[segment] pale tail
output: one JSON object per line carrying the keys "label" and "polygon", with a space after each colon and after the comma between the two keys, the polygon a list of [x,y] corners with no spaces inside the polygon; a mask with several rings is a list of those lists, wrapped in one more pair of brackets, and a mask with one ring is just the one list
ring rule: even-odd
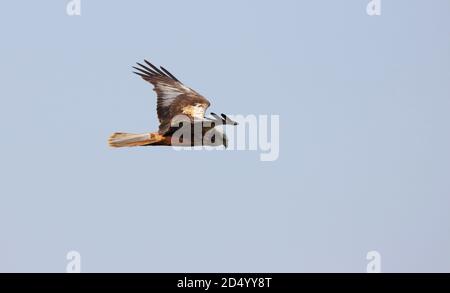
{"label": "pale tail", "polygon": [[150,145],[161,141],[165,138],[163,136],[157,133],[134,134],[126,133],[115,133],[110,136],[108,143],[112,147],[128,147],[139,146]]}

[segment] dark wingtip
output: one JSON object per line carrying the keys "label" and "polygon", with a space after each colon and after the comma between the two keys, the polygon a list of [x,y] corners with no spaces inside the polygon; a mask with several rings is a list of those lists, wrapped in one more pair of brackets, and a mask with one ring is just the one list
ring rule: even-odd
{"label": "dark wingtip", "polygon": [[138,72],[133,71],[133,73],[138,75],[144,79],[144,80],[148,80],[150,78],[146,75]]}
{"label": "dark wingtip", "polygon": [[148,66],[146,66],[138,62],[136,63],[147,71],[150,72],[151,75],[159,75],[161,76],[170,78],[177,82],[181,83],[177,78],[166,69],[164,67],[160,66],[160,68],[157,67],[147,60],[145,58],[144,61]]}
{"label": "dark wingtip", "polygon": [[226,124],[231,124],[235,126],[238,125],[238,122],[231,120],[228,116],[223,113],[221,113],[222,118],[228,123]]}
{"label": "dark wingtip", "polygon": [[166,69],[164,67],[160,66],[161,70],[164,71],[165,74],[169,76],[174,80],[178,82],[180,82],[177,78]]}
{"label": "dark wingtip", "polygon": [[140,68],[135,68],[141,71],[142,72],[144,72],[152,76],[152,75],[156,75],[159,74],[150,68],[138,62],[136,62],[138,66],[142,67]]}
{"label": "dark wingtip", "polygon": [[217,120],[222,121],[223,120],[220,116],[213,112],[211,112],[211,115]]}
{"label": "dark wingtip", "polygon": [[163,72],[150,62],[145,59],[144,58],[144,62],[149,66],[157,73],[163,76],[168,76],[163,73]]}

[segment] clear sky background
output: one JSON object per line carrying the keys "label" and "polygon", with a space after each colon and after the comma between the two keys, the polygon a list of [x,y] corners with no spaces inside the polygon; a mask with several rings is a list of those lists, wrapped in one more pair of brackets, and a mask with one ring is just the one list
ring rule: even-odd
{"label": "clear sky background", "polygon": [[[0,272],[65,272],[67,251],[80,251],[84,272],[365,272],[367,251],[380,251],[383,272],[450,272],[450,1],[382,0],[382,16],[372,18],[365,13],[368,0],[288,1],[206,1],[142,1],[82,0],[82,16],[66,16],[66,1],[2,1],[0,23],[0,133]],[[131,73],[131,65],[146,58],[169,69],[182,81],[211,99],[213,112],[236,114],[280,114],[280,156],[276,162],[261,162],[257,151],[177,152],[170,148],[109,149],[106,138],[114,131],[146,132],[157,129],[155,96],[150,86]]]}

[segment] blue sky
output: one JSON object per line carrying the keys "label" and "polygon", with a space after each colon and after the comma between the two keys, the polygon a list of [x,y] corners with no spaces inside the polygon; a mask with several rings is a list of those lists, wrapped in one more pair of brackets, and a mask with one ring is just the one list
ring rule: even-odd
{"label": "blue sky", "polygon": [[[66,1],[14,1],[2,2],[0,73],[0,127],[2,134],[0,202],[0,272],[65,272],[67,251],[80,251],[83,272],[365,272],[367,251],[376,250],[381,254],[383,272],[450,272],[450,217],[448,213],[450,189],[450,140],[448,135],[450,124],[450,1],[382,1],[381,16],[371,17],[366,14],[367,1],[286,1],[179,1],[82,1],[82,16],[66,16]],[[131,65],[146,58],[167,68],[185,83],[210,99],[211,111],[230,114],[280,115],[280,156],[276,162],[261,162],[257,151],[211,152],[177,152],[169,148],[108,149],[107,138],[114,131],[144,132],[157,130],[156,99],[151,87],[131,73]]]}

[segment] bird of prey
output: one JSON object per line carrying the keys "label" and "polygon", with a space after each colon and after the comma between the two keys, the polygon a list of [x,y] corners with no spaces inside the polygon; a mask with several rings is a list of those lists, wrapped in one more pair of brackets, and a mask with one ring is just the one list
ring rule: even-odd
{"label": "bird of prey", "polygon": [[[203,145],[209,145],[214,146],[223,145],[227,148],[227,139],[224,133],[215,127],[223,125],[237,125],[237,123],[224,114],[219,115],[211,113],[212,117],[205,117],[205,111],[210,106],[210,102],[204,97],[192,89],[186,86],[167,70],[163,67],[158,68],[145,59],[143,64],[137,62],[137,67],[133,66],[135,74],[139,75],[144,80],[152,84],[157,95],[157,113],[160,125],[158,131],[149,133],[136,134],[117,132],[112,134],[109,138],[109,146],[114,147],[151,146],[161,145],[165,146],[176,145],[188,146]],[[183,126],[186,130],[186,123],[187,125],[188,134],[177,136],[177,131],[180,131]]]}

